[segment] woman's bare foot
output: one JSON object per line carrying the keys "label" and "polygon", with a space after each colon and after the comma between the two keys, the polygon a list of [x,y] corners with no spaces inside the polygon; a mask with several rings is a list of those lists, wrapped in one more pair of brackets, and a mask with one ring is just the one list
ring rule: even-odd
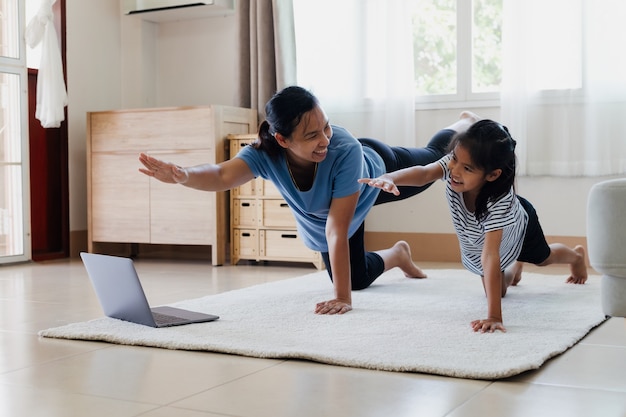
{"label": "woman's bare foot", "polygon": [[570,265],[571,274],[566,281],[567,283],[582,284],[586,282],[588,276],[586,264],[586,253],[584,247],[578,244],[573,250],[580,256],[575,262]]}
{"label": "woman's bare foot", "polygon": [[460,133],[466,131],[472,125],[476,122],[480,120],[480,117],[474,113],[469,111],[464,111],[460,113],[459,119],[452,124],[446,127],[448,129],[454,130],[455,132]]}
{"label": "woman's bare foot", "polygon": [[461,119],[468,119],[473,123],[477,122],[478,121],[482,119],[476,114],[470,111],[464,110],[466,111],[462,111],[459,117]]}
{"label": "woman's bare foot", "polygon": [[398,241],[390,248],[380,251],[376,251],[383,259],[386,271],[395,267],[399,267],[404,273],[406,277],[413,278],[426,278],[427,276],[412,260],[410,247],[406,241]]}

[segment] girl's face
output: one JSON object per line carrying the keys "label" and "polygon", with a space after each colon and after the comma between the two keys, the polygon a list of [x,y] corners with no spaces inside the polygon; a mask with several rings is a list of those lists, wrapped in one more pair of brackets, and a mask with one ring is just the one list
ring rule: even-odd
{"label": "girl's face", "polygon": [[453,190],[460,193],[467,193],[472,196],[477,196],[483,185],[487,182],[496,180],[502,171],[498,169],[488,173],[486,171],[475,166],[467,149],[461,145],[457,145],[452,152],[452,158],[448,164],[451,174],[450,184]]}
{"label": "girl's face", "polygon": [[286,151],[293,162],[300,164],[305,164],[310,161],[315,163],[323,161],[326,158],[327,150],[332,134],[332,130],[327,117],[323,110],[318,105],[311,110],[303,115],[299,123],[294,130],[290,138],[287,138],[277,133],[276,138],[278,142]]}

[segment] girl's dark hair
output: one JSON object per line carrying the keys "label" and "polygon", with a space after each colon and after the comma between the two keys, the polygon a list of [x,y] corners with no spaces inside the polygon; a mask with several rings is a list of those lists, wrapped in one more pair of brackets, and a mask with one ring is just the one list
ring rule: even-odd
{"label": "girl's dark hair", "polygon": [[286,137],[291,136],[295,128],[300,122],[304,114],[308,112],[319,105],[318,99],[310,92],[302,87],[294,86],[290,86],[276,93],[267,103],[265,107],[265,120],[260,124],[257,141],[252,146],[256,149],[262,150],[268,153],[272,158],[276,157],[284,150],[277,142],[274,136],[277,132]]}
{"label": "girl's dark hair", "polygon": [[516,157],[515,152],[516,142],[511,136],[507,128],[499,123],[491,120],[480,120],[472,125],[467,131],[455,135],[449,145],[450,152],[457,146],[465,148],[469,153],[473,164],[478,168],[484,170],[486,174],[498,169],[502,170],[501,175],[495,180],[484,184],[478,195],[476,202],[475,215],[478,221],[482,219],[487,215],[487,204],[500,198],[510,191],[514,184],[516,169]]}

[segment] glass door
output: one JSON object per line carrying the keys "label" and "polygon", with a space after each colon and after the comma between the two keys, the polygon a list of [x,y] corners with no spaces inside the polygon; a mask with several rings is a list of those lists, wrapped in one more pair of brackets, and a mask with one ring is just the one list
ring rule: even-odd
{"label": "glass door", "polygon": [[0,263],[18,262],[30,259],[29,206],[27,158],[28,134],[27,71],[23,36],[24,28],[24,0],[0,0]]}

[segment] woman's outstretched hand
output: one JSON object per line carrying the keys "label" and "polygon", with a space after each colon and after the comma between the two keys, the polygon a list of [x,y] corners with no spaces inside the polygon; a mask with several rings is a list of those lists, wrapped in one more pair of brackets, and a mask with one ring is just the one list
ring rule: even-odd
{"label": "woman's outstretched hand", "polygon": [[382,189],[382,190],[393,194],[397,196],[400,192],[394,182],[390,179],[385,177],[386,176],[382,176],[377,178],[362,178],[357,181],[362,184],[366,184],[373,187]]}
{"label": "woman's outstretched hand", "polygon": [[145,168],[140,168],[139,171],[158,180],[167,183],[178,184],[183,184],[188,181],[189,177],[187,171],[183,168],[177,165],[171,163],[165,162],[141,152],[139,160]]}
{"label": "woman's outstretched hand", "polygon": [[343,314],[352,310],[352,306],[348,303],[337,299],[321,302],[316,305],[315,312],[317,314],[328,314],[332,315],[337,314]]}

